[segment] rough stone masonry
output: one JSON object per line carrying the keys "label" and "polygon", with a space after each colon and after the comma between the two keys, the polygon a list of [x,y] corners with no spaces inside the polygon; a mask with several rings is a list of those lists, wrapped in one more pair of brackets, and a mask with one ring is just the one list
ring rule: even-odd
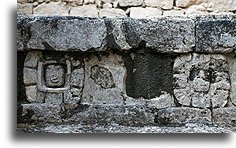
{"label": "rough stone masonry", "polygon": [[235,126],[235,32],[234,15],[221,15],[186,17],[160,17],[149,19],[117,18],[112,19],[106,18],[87,18],[67,16],[36,16],[17,14],[17,66],[18,78],[17,85],[18,123],[74,123],[90,125],[97,124],[103,125],[116,124],[127,126],[178,126],[190,123],[199,123],[216,126]]}

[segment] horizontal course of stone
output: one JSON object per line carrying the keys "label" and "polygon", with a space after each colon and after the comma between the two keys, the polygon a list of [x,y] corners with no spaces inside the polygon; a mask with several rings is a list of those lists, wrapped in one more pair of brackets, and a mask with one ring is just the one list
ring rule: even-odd
{"label": "horizontal course of stone", "polygon": [[18,80],[17,84],[18,92],[17,96],[18,102],[18,122],[78,123],[87,124],[116,124],[128,126],[143,126],[147,125],[170,126],[179,126],[188,123],[198,123],[219,126],[235,126],[235,55],[234,51],[235,45],[234,16],[163,17],[151,19],[141,19],[125,18],[121,19],[68,17],[60,16],[34,16],[17,14],[17,64]]}
{"label": "horizontal course of stone", "polygon": [[156,52],[167,53],[185,53],[190,52],[213,53],[231,53],[235,48],[234,15],[220,16],[179,17],[161,17],[150,19],[143,19],[123,18],[124,19],[89,18],[56,16],[34,16],[17,14],[17,48],[19,51],[26,50],[44,50],[67,51],[104,51],[109,48],[112,48],[122,50],[128,50],[142,46],[149,48]]}

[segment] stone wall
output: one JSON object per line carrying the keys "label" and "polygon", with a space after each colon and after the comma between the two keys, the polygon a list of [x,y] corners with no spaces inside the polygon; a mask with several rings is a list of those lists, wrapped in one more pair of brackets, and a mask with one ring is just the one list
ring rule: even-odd
{"label": "stone wall", "polygon": [[143,18],[159,16],[161,15],[168,16],[200,14],[202,15],[213,14],[235,14],[235,0],[18,0],[17,7],[17,11],[27,14],[53,15],[75,16],[94,17],[116,17],[121,18],[126,17],[139,18]]}
{"label": "stone wall", "polygon": [[88,124],[116,124],[134,126],[154,125],[163,126],[176,126],[188,123],[200,123],[219,126],[235,126],[235,44],[234,15],[214,16],[179,17],[160,17],[153,19],[138,19],[126,18],[108,19],[55,16],[17,15],[17,47],[19,59],[18,64],[18,87],[19,91],[18,108],[18,115],[21,122],[77,123]]}

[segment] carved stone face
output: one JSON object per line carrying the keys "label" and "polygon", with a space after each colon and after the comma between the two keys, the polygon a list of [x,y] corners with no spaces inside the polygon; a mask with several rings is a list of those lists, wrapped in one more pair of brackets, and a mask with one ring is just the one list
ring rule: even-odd
{"label": "carved stone face", "polygon": [[45,67],[45,83],[47,87],[50,87],[54,88],[63,87],[65,82],[65,70],[63,66],[61,65],[54,64],[50,64]]}

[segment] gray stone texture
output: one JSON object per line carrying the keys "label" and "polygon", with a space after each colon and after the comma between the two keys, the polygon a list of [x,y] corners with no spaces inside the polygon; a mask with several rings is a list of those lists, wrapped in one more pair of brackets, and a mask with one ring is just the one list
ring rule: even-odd
{"label": "gray stone texture", "polygon": [[24,66],[26,67],[33,68],[37,68],[37,66],[38,62],[42,55],[41,51],[30,51],[32,52],[28,52],[26,58],[25,59]]}
{"label": "gray stone texture", "polygon": [[155,118],[155,122],[159,125],[171,126],[182,125],[186,124],[187,123],[196,123],[211,124],[211,111],[208,109],[201,109],[186,107],[169,107],[171,108],[162,109],[157,111]]}
{"label": "gray stone texture", "polygon": [[56,107],[57,105],[62,103],[63,99],[63,94],[61,93],[46,93],[45,99],[45,103],[51,104],[55,104]]}
{"label": "gray stone texture", "polygon": [[121,56],[113,54],[110,53],[108,56],[103,55],[105,56],[99,55],[98,57],[94,56],[91,57],[91,59],[85,59],[85,79],[83,91],[83,96],[81,102],[91,104],[116,104],[118,105],[123,103],[123,99],[122,94],[124,94],[125,90],[124,89],[125,84],[124,83],[124,78],[126,73],[126,69],[122,66],[123,60]]}
{"label": "gray stone texture", "polygon": [[[57,123],[61,122],[61,118],[59,112],[60,114],[60,106],[56,106],[52,104],[38,103],[33,103],[31,104],[22,104],[23,108],[23,112],[22,113],[23,116],[28,114],[32,114],[31,119],[31,120],[36,121],[51,123]],[[32,113],[33,111],[33,115]]]}
{"label": "gray stone texture", "polygon": [[61,87],[63,87],[65,83],[65,68],[61,65],[54,64],[50,64],[50,65],[45,66],[45,85],[48,87],[56,88]]}
{"label": "gray stone texture", "polygon": [[24,74],[23,75],[24,83],[27,85],[32,85],[36,84],[37,78],[37,71],[34,69],[28,68],[24,68],[23,72]]}
{"label": "gray stone texture", "polygon": [[208,55],[210,54],[200,54],[195,53],[191,54],[187,54],[176,58],[173,68],[174,72],[174,94],[178,102],[183,105],[203,108],[214,107],[223,107],[227,104],[230,93],[229,68],[227,64],[227,56],[218,54]]}
{"label": "gray stone texture", "polygon": [[68,51],[72,50],[77,51],[84,51],[95,50],[97,51],[106,50],[106,47],[116,48],[121,50],[135,48],[144,43],[146,47],[153,49],[153,51],[171,53],[175,53],[188,52],[192,51],[195,44],[195,38],[194,34],[195,30],[195,24],[193,19],[187,18],[161,17],[153,19],[101,19],[87,18],[73,17],[53,16],[55,17],[47,16],[25,16],[18,14],[17,20],[18,28],[17,39],[17,46],[18,50],[25,50],[29,49],[45,50]]}
{"label": "gray stone texture", "polygon": [[138,6],[142,5],[143,1],[144,0],[118,0],[119,6],[123,7],[132,6]]}
{"label": "gray stone texture", "polygon": [[80,69],[74,69],[71,74],[71,81],[70,81],[72,86],[76,86],[77,87],[82,88],[84,84],[84,69],[82,68],[78,68]]}
{"label": "gray stone texture", "polygon": [[223,108],[213,109],[212,114],[213,112],[213,125],[222,126],[230,126],[235,127],[235,117],[236,119],[235,114],[235,107],[225,107],[227,108]]}
{"label": "gray stone texture", "polygon": [[228,53],[232,52],[235,48],[235,33],[234,28],[235,30],[235,25],[234,16],[224,16],[218,17],[211,16],[207,17],[201,17],[197,19],[196,28],[196,51],[206,53],[206,52],[215,53]]}
{"label": "gray stone texture", "polygon": [[36,102],[37,94],[37,86],[35,85],[33,86],[29,86],[25,87],[26,97],[27,95],[27,100],[30,102]]}

